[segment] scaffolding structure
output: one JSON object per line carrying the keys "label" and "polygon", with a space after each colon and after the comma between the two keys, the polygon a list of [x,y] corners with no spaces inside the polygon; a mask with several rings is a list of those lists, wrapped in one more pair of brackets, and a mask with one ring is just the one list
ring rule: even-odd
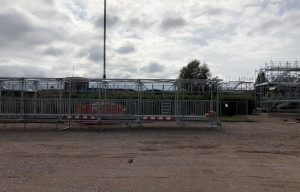
{"label": "scaffolding structure", "polygon": [[167,123],[177,125],[183,127],[190,125],[197,125],[205,123],[213,127],[221,128],[219,116],[219,86],[220,80],[216,79],[206,80],[152,79],[114,79],[70,78],[0,78],[0,122],[16,122],[33,123],[37,122],[56,123],[79,123],[87,125],[91,125],[95,124],[103,126],[110,124],[125,124],[129,126],[133,124],[141,125],[150,124],[160,126]]}
{"label": "scaffolding structure", "polygon": [[254,85],[253,78],[242,78],[240,77],[236,79],[230,79],[227,81],[221,82],[221,91],[224,92],[249,92],[254,91]]}
{"label": "scaffolding structure", "polygon": [[260,111],[267,112],[296,113],[300,113],[300,64],[298,60],[293,62],[287,61],[284,62],[280,61],[272,61],[265,64],[265,67],[260,69],[256,71],[257,77],[255,85],[256,104],[256,108]]}

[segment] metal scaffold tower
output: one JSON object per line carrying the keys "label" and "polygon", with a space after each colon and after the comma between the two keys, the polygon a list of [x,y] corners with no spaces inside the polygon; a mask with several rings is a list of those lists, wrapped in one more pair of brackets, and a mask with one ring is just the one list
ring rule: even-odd
{"label": "metal scaffold tower", "polygon": [[256,71],[257,78],[255,84],[256,107],[259,111],[268,112],[296,113],[300,113],[300,63],[297,61],[292,62],[288,61],[283,62],[281,61],[270,61],[272,62],[266,63],[264,67]]}
{"label": "metal scaffold tower", "polygon": [[220,88],[222,92],[234,92],[238,93],[243,92],[250,92],[254,90],[254,83],[253,78],[241,77],[238,78],[230,79],[226,81],[221,82],[221,88]]}

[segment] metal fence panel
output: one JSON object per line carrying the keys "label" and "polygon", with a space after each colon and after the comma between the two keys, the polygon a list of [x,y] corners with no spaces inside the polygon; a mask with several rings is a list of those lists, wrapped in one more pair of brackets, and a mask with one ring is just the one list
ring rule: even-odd
{"label": "metal fence panel", "polygon": [[178,104],[178,115],[185,116],[192,115],[203,116],[210,111],[218,111],[218,103],[205,100],[201,101],[194,100],[190,101],[180,100],[176,102],[171,100],[99,100],[65,99],[30,99],[11,98],[3,100],[1,108],[3,114],[46,114],[53,115],[98,114],[119,114],[142,115],[175,115],[175,105]]}

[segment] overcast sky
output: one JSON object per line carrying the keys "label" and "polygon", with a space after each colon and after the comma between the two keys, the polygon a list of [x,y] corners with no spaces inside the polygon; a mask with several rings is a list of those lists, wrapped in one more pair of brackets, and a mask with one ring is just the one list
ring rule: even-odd
{"label": "overcast sky", "polygon": [[[180,68],[193,59],[197,59],[208,64],[214,75],[224,78],[245,76],[250,77],[254,76],[256,69],[264,65],[265,61],[274,60],[294,60],[299,59],[300,49],[300,0],[294,0],[150,0],[107,0],[108,5],[107,9],[108,15],[107,78],[177,78]],[[103,0],[1,0],[0,13],[0,76],[49,77],[64,77],[73,75],[73,67],[75,76],[102,77],[103,13]]]}

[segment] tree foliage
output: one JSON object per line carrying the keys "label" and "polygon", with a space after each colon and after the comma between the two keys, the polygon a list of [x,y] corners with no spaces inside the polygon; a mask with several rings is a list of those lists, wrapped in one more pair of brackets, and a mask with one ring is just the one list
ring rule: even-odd
{"label": "tree foliage", "polygon": [[197,60],[193,60],[180,70],[179,80],[180,79],[208,79],[211,77],[211,73],[209,68],[206,63],[201,64],[201,62]]}
{"label": "tree foliage", "polygon": [[[202,65],[201,62],[197,60],[193,60],[187,64],[188,65],[184,67],[180,70],[179,79],[204,79],[202,80],[210,79],[212,75],[211,74],[210,70],[207,64],[203,63]],[[201,93],[203,97],[204,96],[209,96],[204,94],[209,94],[208,91],[210,89],[208,84],[199,83],[195,83],[191,84],[187,82],[186,83],[182,83],[181,86],[182,90],[185,90],[189,92],[194,94],[198,94]]]}

